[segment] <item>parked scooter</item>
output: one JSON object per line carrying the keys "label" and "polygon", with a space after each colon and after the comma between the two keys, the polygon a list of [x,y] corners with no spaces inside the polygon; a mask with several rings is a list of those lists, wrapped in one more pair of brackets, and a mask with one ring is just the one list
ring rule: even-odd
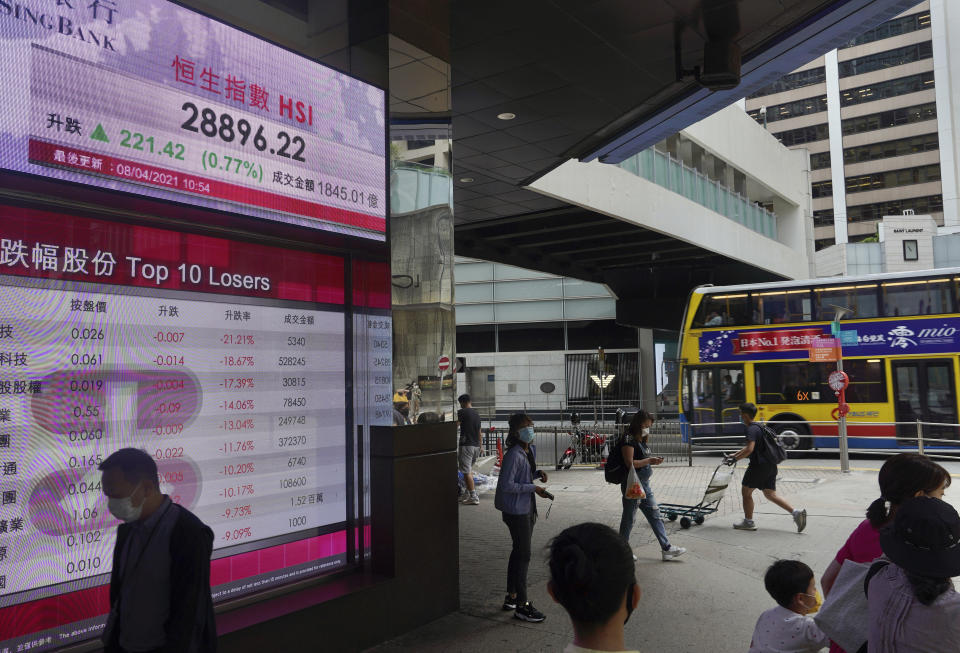
{"label": "parked scooter", "polygon": [[578,413],[572,413],[570,420],[574,428],[571,434],[571,442],[560,457],[556,465],[557,470],[570,468],[579,455],[581,462],[599,462],[602,456],[602,452],[606,439],[604,435],[580,427],[580,417]]}

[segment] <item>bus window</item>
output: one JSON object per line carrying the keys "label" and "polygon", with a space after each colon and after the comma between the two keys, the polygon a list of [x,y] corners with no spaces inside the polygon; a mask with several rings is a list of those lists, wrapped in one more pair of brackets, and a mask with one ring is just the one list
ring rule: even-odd
{"label": "bus window", "polygon": [[[756,363],[755,372],[758,404],[835,403],[837,399],[827,382],[830,373],[836,369],[836,363],[784,362]],[[883,364],[881,359],[853,360],[844,360],[844,369],[851,380],[846,392],[847,403],[882,403],[887,401],[887,396]]]}
{"label": "bus window", "polygon": [[708,295],[704,296],[694,323],[695,328],[705,327],[706,328],[735,325],[745,325],[751,323],[750,319],[749,296],[746,292],[741,294]]}
{"label": "bus window", "polygon": [[684,407],[688,414],[689,421],[694,424],[706,424],[718,422],[715,410],[715,378],[713,369],[699,369],[695,368],[687,370],[685,382]]}
{"label": "bus window", "polygon": [[887,282],[882,285],[884,316],[894,316],[926,315],[948,313],[952,311],[951,303],[949,295],[950,289],[950,278],[916,281],[895,281]]}
{"label": "bus window", "polygon": [[811,297],[809,289],[793,290],[753,293],[754,305],[757,315],[757,324],[771,324],[806,321],[812,320],[813,314]]}
{"label": "bus window", "polygon": [[[844,370],[850,378],[850,383],[846,391],[846,399],[848,403],[884,403],[888,401],[884,366],[881,359],[861,359],[851,360],[844,360]],[[835,364],[823,362],[824,385],[826,389],[826,379],[835,368]]]}
{"label": "bus window", "polygon": [[806,362],[794,362],[778,363],[764,363],[755,365],[755,375],[758,404],[826,403],[835,400],[831,391],[824,392],[825,384],[817,364]]}
{"label": "bus window", "polygon": [[841,319],[857,319],[874,318],[879,316],[879,310],[876,284],[861,285],[835,286],[814,289],[817,300],[819,320],[833,320],[836,313],[836,307],[842,307],[849,310]]}

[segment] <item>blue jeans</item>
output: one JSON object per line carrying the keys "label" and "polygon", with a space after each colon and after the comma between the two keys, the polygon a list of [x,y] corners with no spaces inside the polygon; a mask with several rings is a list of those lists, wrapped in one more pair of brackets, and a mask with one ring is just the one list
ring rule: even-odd
{"label": "blue jeans", "polygon": [[[641,484],[646,494],[645,499],[629,499],[622,497],[623,510],[619,530],[621,536],[628,542],[635,520],[637,508],[640,508],[651,527],[663,551],[670,550],[670,544],[666,533],[664,524],[660,516],[659,508],[649,484],[649,480],[641,475]],[[625,481],[621,486],[621,494],[625,493],[626,485]]]}

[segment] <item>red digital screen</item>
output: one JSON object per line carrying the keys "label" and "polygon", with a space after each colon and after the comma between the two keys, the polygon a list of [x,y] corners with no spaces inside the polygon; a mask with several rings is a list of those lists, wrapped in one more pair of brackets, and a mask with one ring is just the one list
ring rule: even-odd
{"label": "red digital screen", "polygon": [[[355,469],[368,469],[367,462],[351,459],[346,437],[360,426],[391,423],[392,353],[388,264],[337,256],[13,206],[0,206],[0,645],[41,651],[101,635],[117,522],[108,512],[97,465],[118,447],[146,449],[158,462],[161,490],[209,525],[215,533],[211,578],[214,600],[233,598],[345,566],[356,511]],[[350,380],[356,392],[350,401],[344,391]]]}

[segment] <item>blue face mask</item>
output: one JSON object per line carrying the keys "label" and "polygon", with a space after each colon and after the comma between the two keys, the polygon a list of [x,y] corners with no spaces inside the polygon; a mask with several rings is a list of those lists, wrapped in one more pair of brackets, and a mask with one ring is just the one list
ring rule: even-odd
{"label": "blue face mask", "polygon": [[527,444],[531,443],[534,439],[534,428],[531,426],[530,426],[519,429],[517,434],[520,441]]}

